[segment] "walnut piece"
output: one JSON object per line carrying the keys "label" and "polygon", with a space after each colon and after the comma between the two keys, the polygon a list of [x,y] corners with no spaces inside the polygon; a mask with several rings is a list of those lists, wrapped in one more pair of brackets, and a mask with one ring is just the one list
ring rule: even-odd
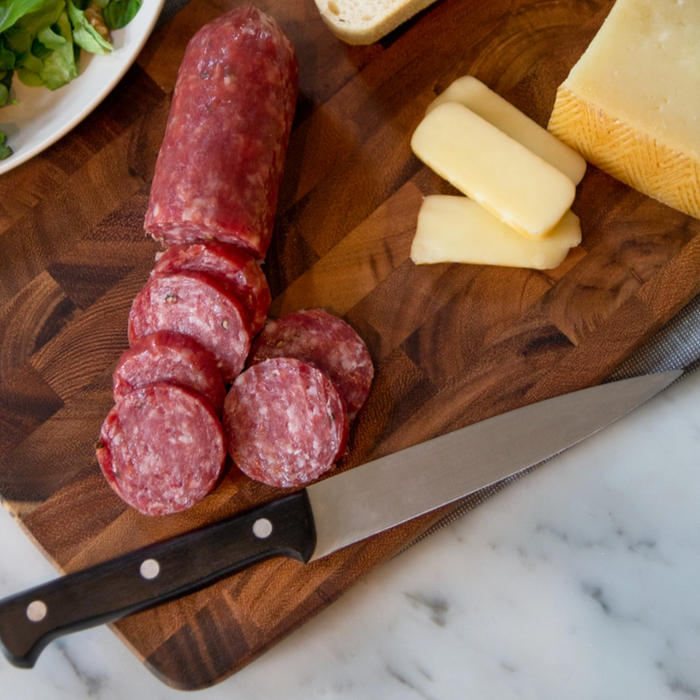
{"label": "walnut piece", "polygon": [[110,40],[109,31],[102,15],[101,8],[93,2],[88,6],[84,12],[85,16],[88,21],[106,42]]}

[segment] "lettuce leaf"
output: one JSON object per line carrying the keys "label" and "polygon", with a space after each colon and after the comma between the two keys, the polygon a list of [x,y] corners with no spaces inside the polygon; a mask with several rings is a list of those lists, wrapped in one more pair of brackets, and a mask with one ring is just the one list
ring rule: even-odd
{"label": "lettuce leaf", "polygon": [[[49,26],[39,31],[36,38],[46,49],[55,50],[59,49],[66,43],[66,39],[62,35],[58,34]],[[32,52],[37,55],[36,51]]]}
{"label": "lettuce leaf", "polygon": [[78,72],[74,52],[72,32],[68,14],[64,11],[56,24],[60,33],[60,37],[64,39],[63,44],[58,45],[56,49],[43,60],[43,69],[39,74],[45,86],[53,91],[69,82],[78,76]]}
{"label": "lettuce leaf", "polygon": [[16,71],[17,78],[25,85],[29,87],[40,87],[43,85],[43,81],[38,73],[21,66]]}
{"label": "lettuce leaf", "polygon": [[0,130],[0,161],[8,157],[12,154],[12,150],[5,143],[6,138],[4,133]]}
{"label": "lettuce leaf", "polygon": [[21,62],[18,62],[18,68],[24,68],[31,71],[39,73],[43,70],[44,65],[42,60],[30,53],[25,56]]}
{"label": "lettuce leaf", "polygon": [[[102,12],[105,23],[110,30],[123,28],[135,17],[141,6],[141,0],[112,0],[103,8]],[[96,0],[96,4],[101,4]]]}
{"label": "lettuce leaf", "polygon": [[37,9],[43,4],[45,0],[0,0],[0,33],[10,27],[21,17]]}
{"label": "lettuce leaf", "polygon": [[80,10],[73,4],[72,0],[67,0],[68,11],[73,28],[73,39],[76,44],[92,54],[105,54],[110,53],[113,49],[112,44],[102,38],[97,31],[86,18],[84,12]]}
{"label": "lettuce leaf", "polygon": [[64,0],[45,0],[36,11],[26,14],[16,21],[15,26],[26,31],[31,37],[35,37],[42,28],[46,26],[50,26],[56,23],[65,8],[65,4]]}
{"label": "lettuce leaf", "polygon": [[[64,9],[54,26],[58,33],[52,28],[43,28],[40,33],[42,38],[54,47],[42,60],[32,53],[28,54],[17,69],[17,77],[24,84],[31,87],[46,86],[49,90],[54,90],[66,84],[78,76],[72,37],[72,28],[66,11]],[[42,40],[41,44],[49,48]]]}
{"label": "lettuce leaf", "polygon": [[[77,63],[81,48],[92,53],[105,54],[113,51],[113,46],[101,36],[86,17],[83,10],[92,2],[101,9],[107,29],[121,29],[132,20],[140,8],[143,0],[0,0],[0,108],[10,100],[10,89],[14,74],[24,84],[30,86],[44,86],[53,91],[78,77]],[[0,131],[0,161],[13,153],[5,143],[7,137]]]}
{"label": "lettuce leaf", "polygon": [[31,52],[32,37],[24,30],[18,27],[10,27],[3,35],[3,42],[6,47],[15,57],[14,61],[15,65],[20,65],[24,59]]}
{"label": "lettuce leaf", "polygon": [[9,97],[9,90],[11,82],[12,76],[12,71],[0,71],[0,106],[3,106],[8,101]]}
{"label": "lettuce leaf", "polygon": [[2,36],[0,36],[0,71],[11,71],[15,67],[16,59],[15,54],[10,49],[6,47],[6,44]]}

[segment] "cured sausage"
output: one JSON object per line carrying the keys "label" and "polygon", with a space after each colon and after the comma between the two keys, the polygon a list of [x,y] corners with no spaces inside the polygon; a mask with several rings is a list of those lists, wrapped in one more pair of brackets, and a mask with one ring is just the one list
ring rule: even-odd
{"label": "cured sausage", "polygon": [[278,487],[299,486],[317,478],[330,469],[335,461],[345,451],[348,433],[348,419],[344,404],[333,384],[323,372],[299,360],[287,358],[273,358],[249,368],[235,380],[226,398],[224,409],[224,429],[227,437],[229,453],[237,467],[253,479]]}
{"label": "cured sausage", "polygon": [[179,512],[191,507],[204,498],[215,485],[221,473],[226,455],[225,442],[221,424],[213,410],[200,396],[180,387],[156,384],[133,391],[122,398],[108,414],[102,427],[97,456],[101,468],[109,484],[120,497],[144,515],[162,515]]}
{"label": "cured sausage", "polygon": [[291,313],[276,320],[268,321],[263,331],[253,343],[248,361],[248,367],[272,357],[292,357],[304,361],[325,372],[333,382],[346,403],[349,419],[353,420],[368,396],[374,373],[371,357],[365,344],[352,327],[341,319],[321,309],[310,309]]}
{"label": "cured sausage", "polygon": [[270,290],[265,276],[257,262],[249,255],[235,246],[214,240],[204,243],[176,245],[169,249],[159,257],[151,276],[166,276],[174,273],[190,271],[202,272],[223,281],[243,304],[247,312],[251,336],[257,335],[264,326],[271,300]]}
{"label": "cured sausage", "polygon": [[119,402],[125,395],[136,389],[152,384],[160,383],[173,384],[195,391],[211,404],[217,414],[221,413],[226,393],[224,384],[214,356],[191,337],[169,331],[157,331],[157,332],[136,340],[131,348],[123,353],[113,375],[113,386],[115,402]]}
{"label": "cured sausage", "polygon": [[252,6],[232,10],[201,28],[190,41],[180,67],[163,143],[157,160],[145,222],[146,231],[156,239],[171,245],[213,238],[238,245],[258,260],[263,260],[271,239],[277,199],[296,103],[298,84],[298,65],[293,46],[274,19]]}
{"label": "cured sausage", "polygon": [[242,370],[249,350],[251,337],[247,327],[247,318],[241,303],[215,280],[202,273],[190,272],[151,278],[134,300],[129,316],[128,334],[131,346],[138,339],[160,330],[168,330],[191,336],[213,354],[225,383],[232,381]]}

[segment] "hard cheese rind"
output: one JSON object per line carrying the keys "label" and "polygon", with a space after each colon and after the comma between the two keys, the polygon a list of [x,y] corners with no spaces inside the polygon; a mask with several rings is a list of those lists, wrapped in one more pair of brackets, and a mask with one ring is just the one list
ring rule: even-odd
{"label": "hard cheese rind", "polygon": [[432,169],[505,223],[526,236],[539,239],[547,235],[570,207],[575,195],[575,187],[572,181],[558,170],[464,106],[454,102],[447,102],[433,109],[421,122],[414,133],[411,144],[415,154]]}
{"label": "hard cheese rind", "polygon": [[426,114],[445,102],[456,102],[463,105],[496,127],[569,177],[575,185],[583,178],[587,165],[584,158],[510,103],[473,76],[465,76],[456,80],[427,107]]}
{"label": "hard cheese rind", "polygon": [[582,153],[587,160],[636,189],[694,217],[700,216],[700,2],[693,0],[618,0],[601,29],[559,90],[548,128],[555,135]]}
{"label": "hard cheese rind", "polygon": [[454,262],[538,269],[542,270],[555,268],[565,259],[569,250],[581,243],[581,231],[578,217],[569,210],[548,237],[539,241],[526,238],[498,220],[474,201],[464,197],[438,195],[425,197],[420,210],[416,232],[411,249],[411,257],[415,264]]}

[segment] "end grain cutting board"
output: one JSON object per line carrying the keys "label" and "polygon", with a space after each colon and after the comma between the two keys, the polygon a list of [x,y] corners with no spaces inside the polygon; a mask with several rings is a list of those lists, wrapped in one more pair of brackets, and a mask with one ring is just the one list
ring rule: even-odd
{"label": "end grain cutting board", "polygon": [[[412,156],[409,140],[430,101],[460,75],[473,74],[545,126],[559,85],[589,43],[612,5],[611,0],[442,0],[378,44],[367,47],[346,47],[325,28],[312,0],[258,3],[277,19],[297,47],[300,65],[300,95],[272,245],[265,268],[274,296],[272,315],[320,305],[345,318],[366,339],[376,365],[376,382],[352,432],[350,453],[339,466],[341,470],[503,411],[599,382],[700,289],[700,223],[645,197],[589,166],[573,208],[582,220],[583,244],[552,272],[458,265],[413,266],[408,255],[422,196],[453,190]],[[94,447],[102,421],[112,405],[111,373],[127,342],[127,316],[132,299],[147,279],[157,248],[141,230],[150,184],[179,64],[189,37],[202,25],[236,4],[225,0],[195,0],[155,34],[118,88],[89,118],[49,150],[0,178],[0,492],[5,504],[57,569],[69,572],[225,516],[275,495],[274,489],[251,483],[233,468],[213,494],[188,513],[150,519],[126,507],[110,490],[95,464]],[[171,686],[190,689],[207,686],[233,673],[334,600],[368,570],[394,554],[437,519],[432,514],[308,566],[288,561],[269,561],[186,598],[124,619],[113,628],[150,669]]]}

